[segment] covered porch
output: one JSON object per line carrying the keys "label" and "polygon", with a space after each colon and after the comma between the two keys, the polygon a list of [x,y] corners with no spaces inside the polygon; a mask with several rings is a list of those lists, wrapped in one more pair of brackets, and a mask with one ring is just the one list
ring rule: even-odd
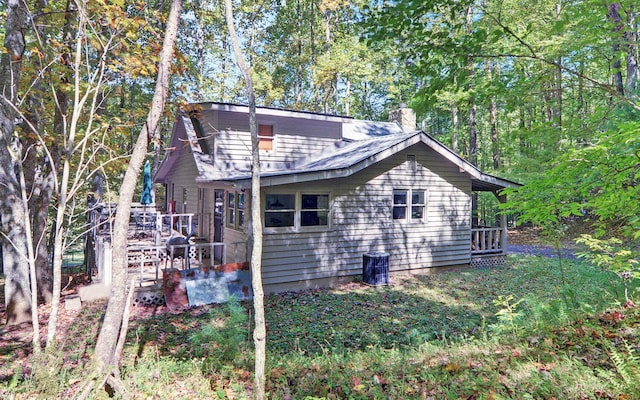
{"label": "covered porch", "polygon": [[518,183],[486,174],[483,174],[479,177],[472,180],[472,215],[471,220],[472,224],[470,241],[471,251],[471,265],[477,267],[489,267],[503,264],[506,260],[507,240],[507,230],[508,224],[507,215],[496,207],[479,207],[479,193],[491,193],[498,204],[506,203],[507,197],[503,190],[508,187],[519,187]]}

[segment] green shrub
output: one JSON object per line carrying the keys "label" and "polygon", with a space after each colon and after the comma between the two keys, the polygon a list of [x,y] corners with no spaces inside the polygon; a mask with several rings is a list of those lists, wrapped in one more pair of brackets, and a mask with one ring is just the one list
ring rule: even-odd
{"label": "green shrub", "polygon": [[204,325],[197,331],[188,337],[191,348],[191,353],[193,357],[204,359],[203,368],[214,371],[227,364],[238,366],[243,366],[247,363],[252,343],[249,337],[248,315],[245,309],[236,299],[232,299],[222,306],[214,308],[209,312],[210,322]]}

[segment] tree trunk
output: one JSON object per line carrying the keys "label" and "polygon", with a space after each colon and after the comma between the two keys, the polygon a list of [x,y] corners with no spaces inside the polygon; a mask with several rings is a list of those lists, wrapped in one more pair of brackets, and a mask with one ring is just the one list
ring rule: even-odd
{"label": "tree trunk", "polygon": [[477,107],[474,100],[471,101],[468,118],[469,130],[469,161],[472,165],[477,166],[478,164],[478,158],[477,135]]}
{"label": "tree trunk", "polygon": [[[469,155],[468,153],[469,162],[476,167],[478,163],[477,132],[477,118],[476,120],[477,107],[475,99],[472,95],[469,100],[469,113],[468,117],[469,139]],[[467,90],[472,94],[474,87],[473,79],[474,80],[475,73],[474,58],[470,54],[467,58],[467,77],[468,81],[467,86]],[[466,8],[466,28],[467,34],[472,34],[472,7],[471,5]]]}
{"label": "tree trunk", "polygon": [[[489,94],[489,110],[490,128],[492,148],[492,165],[494,170],[497,170],[499,167],[499,150],[498,135],[497,112],[495,97],[493,94]],[[494,70],[496,67],[490,60],[486,62],[487,76],[488,79],[491,83]]]}
{"label": "tree trunk", "polygon": [[[92,79],[84,80],[80,73],[74,74],[74,87],[73,110],[68,128],[67,130],[65,124],[61,124],[63,139],[62,153],[63,151],[61,174],[57,190],[56,209],[56,214],[53,227],[54,236],[53,255],[53,285],[51,307],[48,324],[47,337],[47,348],[55,344],[60,299],[62,267],[67,228],[65,217],[69,207],[69,194],[72,183],[72,169],[71,162],[76,144],[76,137],[80,129],[79,122],[84,110],[84,106],[90,98],[92,102],[90,113],[95,111],[100,90],[94,90],[91,96],[91,90],[84,91],[82,85],[86,83],[89,87],[95,85],[95,89],[100,88],[104,69],[103,64],[98,71],[103,71],[96,74],[97,80]],[[84,55],[84,43],[80,40],[76,40],[73,61],[74,71],[81,71]],[[87,22],[85,9],[78,14],[78,32],[84,33]],[[73,59],[69,53],[68,60]]]}
{"label": "tree trunk", "polygon": [[[48,243],[49,229],[48,225],[49,211],[55,188],[55,175],[59,172],[53,168],[60,163],[60,148],[57,143],[53,143],[48,146],[48,154],[44,155],[39,152],[34,152],[32,159],[24,165],[27,172],[28,185],[32,193],[29,204],[33,234],[36,246],[36,268],[38,293],[45,303],[50,304],[53,299],[53,277],[51,268],[53,257],[52,247]],[[63,70],[59,80],[54,81],[56,106],[53,121],[53,132],[63,135],[66,131],[65,119],[68,108],[68,97],[65,89],[60,88],[69,81],[67,75],[71,70],[72,61],[70,48],[74,35],[75,10],[73,1],[67,0],[65,11],[65,23],[62,31],[63,45],[66,50],[60,57]],[[50,18],[51,14],[41,11],[48,6],[48,0],[38,0],[37,4],[38,8],[35,13],[42,21],[37,24],[40,47],[45,47],[49,37],[58,36],[59,32]],[[34,105],[30,108],[35,111],[42,103],[42,96],[50,93],[42,87],[39,91],[31,91]],[[36,118],[29,118],[32,124],[23,124],[28,131],[33,126],[39,129],[39,116],[34,112]],[[29,140],[39,145],[37,139]],[[43,64],[39,69],[43,70],[47,68]],[[49,160],[49,156],[54,159]]]}
{"label": "tree trunk", "polygon": [[639,51],[638,46],[638,24],[636,20],[637,15],[635,9],[632,8],[627,11],[625,38],[625,42],[627,45],[627,50],[626,65],[627,69],[626,84],[626,88],[629,94],[635,94],[637,87],[638,79],[640,79],[640,74],[638,66]]}
{"label": "tree trunk", "polygon": [[616,91],[620,96],[624,95],[624,86],[623,82],[621,58],[619,53],[620,49],[620,42],[619,31],[623,28],[622,19],[620,15],[620,3],[611,3],[608,7],[607,17],[614,23],[613,34],[613,56],[615,61],[612,66],[612,74],[613,81]]}
{"label": "tree trunk", "polygon": [[295,41],[296,41],[297,56],[296,65],[296,79],[295,88],[296,92],[295,96],[296,100],[296,107],[301,107],[303,98],[303,89],[304,75],[302,59],[302,52],[303,48],[302,37],[302,26],[303,21],[302,14],[302,10],[300,0],[296,0],[296,10],[297,14],[296,23],[297,33]]}
{"label": "tree trunk", "polygon": [[[556,125],[558,129],[560,139],[562,134],[563,120],[563,80],[562,76],[563,68],[563,60],[562,55],[558,54],[556,62]],[[562,10],[562,0],[558,0],[556,4],[556,19],[560,21]]]}
{"label": "tree trunk", "polygon": [[26,29],[27,11],[25,2],[21,0],[8,0],[6,4],[7,16],[4,45],[7,51],[2,53],[0,61],[0,127],[0,185],[2,192],[0,199],[0,218],[2,223],[3,269],[5,276],[5,296],[7,323],[12,324],[30,320],[32,303],[30,298],[29,271],[26,257],[27,251],[25,237],[27,227],[24,223],[27,212],[21,200],[21,189],[16,173],[18,165],[21,161],[22,149],[19,141],[15,134],[16,114],[12,107],[16,99],[20,79],[22,58],[25,48],[25,41],[23,33]]}
{"label": "tree trunk", "polygon": [[458,112],[458,108],[456,102],[452,102],[451,106],[452,120],[452,150],[457,154],[459,149],[458,139],[459,123]]}
{"label": "tree trunk", "polygon": [[156,135],[158,127],[167,97],[171,71],[171,65],[182,6],[182,0],[172,0],[170,13],[166,23],[165,35],[159,61],[155,90],[149,113],[136,141],[127,170],[120,189],[120,195],[117,208],[113,232],[112,281],[112,288],[104,319],[97,341],[95,349],[95,360],[99,375],[115,373],[118,361],[113,357],[121,328],[126,302],[127,260],[127,236],[131,205],[138,176],[142,167],[147,151],[149,135]]}
{"label": "tree trunk", "polygon": [[225,0],[227,25],[238,65],[242,72],[245,80],[249,104],[249,122],[252,141],[252,172],[251,195],[251,223],[250,227],[251,255],[250,263],[251,267],[255,327],[253,335],[255,350],[254,381],[254,399],[261,400],[265,398],[265,372],[266,350],[266,326],[264,308],[264,296],[261,271],[262,247],[262,227],[260,197],[260,166],[258,129],[256,119],[256,111],[255,98],[250,70],[243,58],[235,28],[232,5],[232,0]]}
{"label": "tree trunk", "polygon": [[557,127],[560,134],[562,134],[563,118],[563,90],[562,67],[562,57],[558,55],[557,59],[556,80],[556,111],[555,122]]}

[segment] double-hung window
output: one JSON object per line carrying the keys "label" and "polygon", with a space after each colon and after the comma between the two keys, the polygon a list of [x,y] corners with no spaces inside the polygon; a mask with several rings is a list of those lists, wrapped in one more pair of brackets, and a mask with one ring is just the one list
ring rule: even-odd
{"label": "double-hung window", "polygon": [[265,219],[264,217],[265,228],[293,227],[295,224],[295,219],[296,207],[295,194],[266,194],[265,211]]}
{"label": "double-hung window", "polygon": [[329,206],[329,194],[301,194],[301,226],[328,226]]}
{"label": "double-hung window", "polygon": [[312,227],[329,227],[330,203],[330,195],[327,193],[297,193],[267,193],[265,196],[265,201],[264,224],[265,228],[277,228],[308,229]]}
{"label": "double-hung window", "polygon": [[393,201],[392,216],[394,220],[417,221],[424,221],[426,213],[426,191],[417,189],[393,189]]}
{"label": "double-hung window", "polygon": [[226,225],[231,228],[240,230],[244,227],[245,211],[245,194],[241,192],[237,191],[228,191],[227,194],[227,214]]}

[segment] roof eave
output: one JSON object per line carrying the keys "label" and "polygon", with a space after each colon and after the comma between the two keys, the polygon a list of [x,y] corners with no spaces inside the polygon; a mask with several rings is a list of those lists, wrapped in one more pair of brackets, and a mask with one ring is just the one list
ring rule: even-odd
{"label": "roof eave", "polygon": [[[331,115],[305,111],[292,110],[263,107],[256,107],[256,115],[261,115],[279,117],[287,117],[304,118],[312,120],[339,122],[353,121],[354,117],[335,115]],[[205,107],[204,110],[209,110],[231,112],[235,112],[247,114],[249,113],[249,107],[245,105],[226,103],[200,103],[201,106]]]}

